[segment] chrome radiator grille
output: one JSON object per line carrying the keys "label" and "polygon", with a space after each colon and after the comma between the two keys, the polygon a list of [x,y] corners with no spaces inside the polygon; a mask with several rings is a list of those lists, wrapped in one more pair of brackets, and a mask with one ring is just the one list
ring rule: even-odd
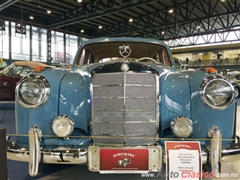
{"label": "chrome radiator grille", "polygon": [[157,91],[157,82],[156,77],[152,74],[128,73],[115,73],[113,74],[96,74],[93,78],[92,86],[93,90],[92,105],[92,120],[91,124],[92,128],[92,133],[94,144],[99,145],[142,145],[153,144],[156,142],[158,119],[157,115],[158,110]]}

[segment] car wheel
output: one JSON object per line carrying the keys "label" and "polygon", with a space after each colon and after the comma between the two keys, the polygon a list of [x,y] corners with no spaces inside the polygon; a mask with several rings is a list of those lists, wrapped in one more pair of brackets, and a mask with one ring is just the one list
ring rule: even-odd
{"label": "car wheel", "polygon": [[239,88],[238,87],[234,87],[234,95],[236,97],[234,98],[239,97]]}

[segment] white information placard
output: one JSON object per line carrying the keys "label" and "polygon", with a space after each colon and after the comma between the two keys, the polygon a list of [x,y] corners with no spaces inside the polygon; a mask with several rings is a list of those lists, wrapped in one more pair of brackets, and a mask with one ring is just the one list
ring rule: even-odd
{"label": "white information placard", "polygon": [[192,180],[201,180],[202,178],[202,173],[201,154],[200,143],[198,142],[168,141],[169,142],[165,142],[166,156],[167,159],[166,164],[166,174],[168,174],[169,175],[165,178],[168,180],[179,180],[183,179]]}

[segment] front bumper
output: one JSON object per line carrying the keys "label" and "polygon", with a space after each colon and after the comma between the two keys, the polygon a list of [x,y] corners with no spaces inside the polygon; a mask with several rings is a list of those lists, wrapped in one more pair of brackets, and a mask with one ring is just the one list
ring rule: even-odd
{"label": "front bumper", "polygon": [[34,126],[29,129],[28,138],[29,136],[29,149],[23,148],[21,147],[17,144],[13,142],[9,142],[7,137],[7,158],[11,160],[27,162],[29,162],[29,175],[34,176],[38,175],[39,169],[39,164],[41,163],[58,164],[79,164],[86,163],[87,161],[87,150],[86,148],[78,149],[74,149],[66,147],[59,149],[41,149],[40,145],[40,141],[42,137],[42,133],[39,127],[35,126]]}
{"label": "front bumper", "polygon": [[[88,161],[89,169],[92,171],[99,171],[99,167],[95,165],[94,161],[99,159],[94,153],[100,149],[100,147],[93,147],[77,149],[66,148],[64,149],[42,149],[40,146],[40,141],[42,137],[41,130],[37,127],[32,127],[29,131],[29,149],[23,148],[14,142],[10,142],[7,138],[7,158],[11,160],[29,162],[29,174],[32,176],[36,176],[38,173],[39,165],[40,163],[61,164],[82,164]],[[202,164],[211,164],[212,171],[216,174],[220,171],[220,164],[222,159],[226,156],[240,154],[240,142],[238,138],[233,142],[229,148],[222,149],[222,139],[220,129],[213,134],[211,139],[210,148],[206,149],[202,149],[201,154],[201,158]],[[158,153],[151,153],[155,156],[154,158],[150,157],[152,160],[152,164],[159,164],[154,168],[149,168],[149,172],[150,170],[157,171],[161,170],[162,166],[162,162],[166,162],[166,159],[164,151],[161,146],[157,146],[153,147],[146,147],[150,152],[154,151],[158,151]],[[155,158],[156,162],[153,162]],[[121,147],[118,148],[121,149]]]}
{"label": "front bumper", "polygon": [[[43,149],[45,150],[40,150],[41,157],[40,158],[42,163],[51,164],[79,164],[86,163],[87,161],[87,149],[66,150],[51,149]],[[28,149],[20,147],[19,145],[13,142],[11,142],[7,141],[7,158],[11,160],[25,162],[29,162],[30,157]]]}

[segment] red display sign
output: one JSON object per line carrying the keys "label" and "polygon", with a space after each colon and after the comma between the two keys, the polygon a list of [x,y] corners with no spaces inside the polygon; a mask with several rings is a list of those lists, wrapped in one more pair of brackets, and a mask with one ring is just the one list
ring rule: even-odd
{"label": "red display sign", "polygon": [[144,171],[148,170],[148,149],[126,149],[106,148],[102,148],[104,149],[100,149],[100,171],[109,170],[120,171],[124,170],[125,171]]}
{"label": "red display sign", "polygon": [[165,145],[166,150],[176,150],[181,149],[196,150],[200,153],[201,152],[200,143],[197,141],[167,141],[166,140]]}

